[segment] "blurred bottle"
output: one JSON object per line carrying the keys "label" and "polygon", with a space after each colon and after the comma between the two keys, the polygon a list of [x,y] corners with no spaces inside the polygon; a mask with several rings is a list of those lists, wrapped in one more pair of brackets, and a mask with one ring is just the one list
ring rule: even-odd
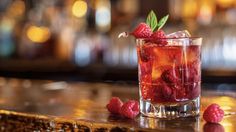
{"label": "blurred bottle", "polygon": [[1,20],[0,18],[0,57],[3,58],[11,56],[14,53],[15,49],[15,45],[13,41],[12,30],[13,32],[14,24],[12,19],[8,17],[3,15],[4,16],[0,16]]}
{"label": "blurred bottle", "polygon": [[51,7],[47,2],[43,1],[35,3],[34,2],[35,6],[32,9],[28,11],[26,19],[26,21],[23,26],[21,37],[19,41],[18,53],[20,57],[25,58],[38,58],[51,57],[55,54],[54,53],[55,36],[50,27],[51,23],[49,13],[52,10],[47,10],[51,8]]}

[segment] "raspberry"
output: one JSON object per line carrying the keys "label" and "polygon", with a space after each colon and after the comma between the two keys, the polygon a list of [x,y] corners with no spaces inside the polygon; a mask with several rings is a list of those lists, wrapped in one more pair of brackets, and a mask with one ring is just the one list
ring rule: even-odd
{"label": "raspberry", "polygon": [[172,89],[167,85],[162,85],[161,92],[162,90],[162,96],[166,99],[172,98],[171,97],[172,93]]}
{"label": "raspberry", "polygon": [[163,82],[163,79],[160,78],[163,72],[166,71],[166,70],[171,68],[172,67],[167,65],[163,66],[158,66],[161,64],[157,64],[160,62],[153,62],[155,63],[151,66],[153,66],[151,75],[152,77],[152,82],[158,85]]}
{"label": "raspberry", "polygon": [[[182,82],[181,78],[182,78],[181,74],[181,70],[177,67],[172,67],[168,69],[162,73],[161,77],[163,80],[164,81],[169,84],[171,85],[169,86],[175,90],[179,90],[175,92],[181,91],[179,92],[183,92],[182,86]],[[178,92],[177,95],[179,95]]]}
{"label": "raspberry", "polygon": [[175,88],[173,90],[173,95],[172,95],[174,98],[175,99],[179,101],[180,101],[187,98],[188,97],[186,97],[188,93],[186,93],[186,91],[185,87],[184,87],[181,85],[175,85],[171,88]]}
{"label": "raspberry", "polygon": [[122,108],[123,102],[117,97],[112,97],[110,101],[107,105],[106,108],[107,106],[108,111],[114,114],[119,114],[120,112],[121,106]]}
{"label": "raspberry", "polygon": [[123,115],[125,117],[132,119],[136,117],[139,113],[139,103],[136,101],[134,100],[130,100],[126,102],[126,104],[125,102],[121,108],[121,112],[120,110],[121,115]]}
{"label": "raspberry", "polygon": [[151,38],[156,39],[162,38],[166,38],[165,32],[162,30],[157,30],[159,31],[155,31],[151,36]]}
{"label": "raspberry", "polygon": [[147,62],[151,59],[153,52],[153,46],[148,43],[145,44],[141,46],[140,46],[139,50],[140,56],[140,58],[142,62]]}
{"label": "raspberry", "polygon": [[[146,75],[150,75],[152,71],[152,62],[149,62],[145,63],[141,63],[139,67],[140,68],[140,72],[142,73],[139,73],[143,76]],[[151,78],[151,76],[149,77]],[[143,78],[143,77],[142,76],[142,78]],[[151,80],[152,79],[150,79],[150,80]]]}
{"label": "raspberry", "polygon": [[131,34],[135,36],[137,38],[148,38],[152,35],[152,31],[150,27],[146,24],[144,23],[140,23]]}
{"label": "raspberry", "polygon": [[204,111],[203,116],[204,120],[211,123],[216,123],[220,122],[223,118],[224,114],[224,112],[220,107],[218,104],[210,104],[212,105],[208,106],[206,110]]}
{"label": "raspberry", "polygon": [[186,64],[182,66],[182,72],[184,79],[185,82],[192,83],[200,81],[200,72],[197,68],[198,65],[195,63],[188,63],[190,64]]}
{"label": "raspberry", "polygon": [[159,45],[163,45],[161,46],[168,44],[166,40],[163,38],[166,38],[166,36],[163,30],[157,30],[159,31],[155,31],[151,36],[151,42],[153,42]]}
{"label": "raspberry", "polygon": [[153,85],[153,88],[152,93],[150,93],[152,96],[151,100],[154,102],[169,102],[174,101],[175,97],[175,96],[171,88],[171,87],[168,86],[165,82],[160,79],[158,79],[159,83],[154,87]]}
{"label": "raspberry", "polygon": [[181,82],[180,73],[178,69],[176,68],[171,68],[167,70],[162,73],[161,77],[165,82],[173,84],[176,84]]}
{"label": "raspberry", "polygon": [[225,132],[224,128],[221,124],[215,123],[206,123],[203,128],[204,132]]}
{"label": "raspberry", "polygon": [[163,80],[169,83],[174,83],[174,84],[183,82],[188,83],[195,83],[200,81],[200,71],[196,68],[196,64],[195,63],[191,63],[189,64],[185,64],[177,66],[173,68],[169,69],[164,72],[163,73],[161,76]]}
{"label": "raspberry", "polygon": [[166,60],[170,62],[171,63],[173,64],[171,65],[179,65],[183,63],[182,58],[183,53],[183,49],[182,48],[184,47],[176,46],[166,46],[168,47],[163,47],[164,51],[162,52],[165,52],[166,56],[166,58],[165,56]]}
{"label": "raspberry", "polygon": [[175,91],[176,99],[182,99],[184,98],[193,99],[199,96],[200,94],[200,83],[199,85],[200,77],[200,73],[197,68],[196,69],[194,63],[189,63],[191,64],[185,64],[174,67],[168,69],[162,73],[161,77],[165,82],[170,84],[170,86],[173,90],[174,93]]}
{"label": "raspberry", "polygon": [[187,96],[188,99],[192,99],[191,100],[196,98],[199,97],[199,96],[201,92],[200,83],[191,83],[193,84],[189,83],[191,84],[185,84],[184,86],[186,90]]}

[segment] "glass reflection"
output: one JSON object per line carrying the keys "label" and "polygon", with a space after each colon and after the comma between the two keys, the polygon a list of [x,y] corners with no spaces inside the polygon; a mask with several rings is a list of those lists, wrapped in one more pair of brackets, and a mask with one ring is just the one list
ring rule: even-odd
{"label": "glass reflection", "polygon": [[174,130],[178,131],[179,130],[183,130],[183,129],[187,131],[200,131],[200,117],[195,117],[183,118],[171,120],[164,119],[150,118],[141,116],[140,119],[140,126],[143,128],[159,129],[162,130]]}

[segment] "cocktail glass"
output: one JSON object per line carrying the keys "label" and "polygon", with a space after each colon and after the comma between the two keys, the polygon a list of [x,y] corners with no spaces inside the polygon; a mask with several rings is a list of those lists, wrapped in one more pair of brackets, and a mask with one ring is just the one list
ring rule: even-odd
{"label": "cocktail glass", "polygon": [[202,38],[186,37],[181,38],[166,38],[154,40],[144,39],[136,39],[138,62],[139,87],[140,101],[140,111],[142,115],[150,117],[167,118],[175,118],[182,117],[195,116],[199,115],[200,105],[201,79],[201,48]]}

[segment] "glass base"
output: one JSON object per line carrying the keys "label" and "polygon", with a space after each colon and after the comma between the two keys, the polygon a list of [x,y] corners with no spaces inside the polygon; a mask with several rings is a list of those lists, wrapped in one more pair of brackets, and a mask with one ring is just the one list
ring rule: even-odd
{"label": "glass base", "polygon": [[153,104],[149,101],[145,100],[144,101],[141,97],[140,102],[140,110],[141,114],[148,117],[165,118],[170,118],[170,119],[183,117],[198,116],[200,112],[200,96],[196,98],[196,99],[183,102],[180,102],[168,104]]}

